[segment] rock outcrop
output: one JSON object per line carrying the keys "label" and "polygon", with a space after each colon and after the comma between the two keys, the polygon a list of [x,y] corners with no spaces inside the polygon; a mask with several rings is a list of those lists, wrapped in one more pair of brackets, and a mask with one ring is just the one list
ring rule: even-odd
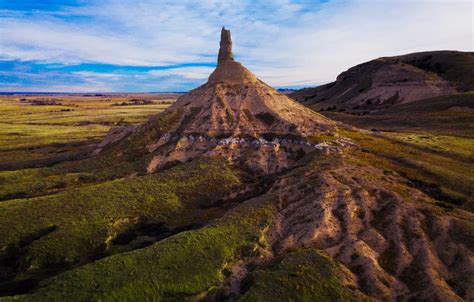
{"label": "rock outcrop", "polygon": [[205,84],[180,97],[174,104],[153,120],[157,120],[166,115],[173,114],[180,116],[164,135],[157,137],[153,143],[144,146],[153,156],[147,168],[149,174],[172,163],[187,161],[200,156],[221,156],[244,165],[255,171],[266,173],[280,171],[308,152],[317,151],[327,152],[330,148],[312,142],[310,136],[319,134],[332,135],[336,127],[335,123],[290,99],[264,83],[240,63],[233,59],[230,31],[222,28],[218,65]]}
{"label": "rock outcrop", "polygon": [[227,30],[223,27],[221,31],[221,36],[220,47],[218,57],[218,64],[216,68],[209,78],[208,83],[218,83],[239,84],[237,85],[256,83],[257,79],[248,69],[238,62],[234,61],[232,50],[232,42],[231,37],[230,30]]}
{"label": "rock outcrop", "polygon": [[105,148],[120,140],[130,134],[134,132],[138,127],[138,126],[129,125],[127,126],[117,126],[110,128],[106,136],[99,145],[98,145],[96,150],[94,150],[93,155],[97,155],[98,154]]}

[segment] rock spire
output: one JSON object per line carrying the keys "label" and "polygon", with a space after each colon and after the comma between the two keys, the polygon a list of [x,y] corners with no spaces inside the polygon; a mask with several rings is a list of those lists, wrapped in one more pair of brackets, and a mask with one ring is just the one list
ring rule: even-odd
{"label": "rock spire", "polygon": [[[219,156],[244,166],[258,173],[276,173],[288,167],[298,160],[304,152],[327,152],[329,145],[314,144],[308,137],[316,135],[333,136],[336,127],[335,123],[297,103],[272,88],[259,79],[239,62],[233,59],[230,31],[222,27],[218,64],[206,83],[182,96],[171,106],[151,120],[144,126],[134,130],[133,134],[123,134],[124,137],[137,138],[137,143],[133,141],[122,143],[135,149],[148,150],[152,158],[145,169],[151,173],[179,162],[183,162],[204,156]],[[112,135],[119,136],[123,132],[111,133],[109,140],[111,148],[124,148]],[[164,130],[153,139],[153,134],[158,127]],[[108,152],[106,146],[102,146],[100,152]],[[139,139],[143,135],[146,139]],[[138,143],[141,147],[134,147]]]}
{"label": "rock spire", "polygon": [[243,65],[238,62],[234,60],[232,52],[232,43],[230,30],[227,30],[222,26],[221,35],[220,47],[218,55],[218,63],[216,68],[209,78],[208,83],[215,83],[222,82],[236,84],[253,83],[257,82],[257,78],[247,69]]}
{"label": "rock spire", "polygon": [[232,43],[230,30],[226,30],[225,27],[222,27],[221,34],[220,47],[218,57],[218,63],[220,63],[223,61],[229,60],[233,60],[232,47]]}

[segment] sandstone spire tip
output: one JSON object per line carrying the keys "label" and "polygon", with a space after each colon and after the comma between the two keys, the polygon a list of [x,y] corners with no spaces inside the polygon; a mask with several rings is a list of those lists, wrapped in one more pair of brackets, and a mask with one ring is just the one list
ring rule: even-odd
{"label": "sandstone spire tip", "polygon": [[228,60],[233,60],[232,47],[232,43],[230,30],[226,30],[224,26],[223,26],[221,30],[221,36],[219,53],[218,58],[218,63]]}

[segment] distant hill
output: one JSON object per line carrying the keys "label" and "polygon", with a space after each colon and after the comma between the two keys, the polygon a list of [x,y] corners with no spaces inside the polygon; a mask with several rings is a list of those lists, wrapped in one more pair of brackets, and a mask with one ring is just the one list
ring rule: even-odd
{"label": "distant hill", "polygon": [[444,51],[432,51],[416,53],[393,57],[383,57],[355,66],[340,74],[336,81],[316,88],[305,88],[288,95],[306,105],[318,111],[345,112],[362,115],[375,111],[384,110],[396,104],[404,103],[462,92],[474,91],[474,52]]}
{"label": "distant hill", "polygon": [[297,89],[285,88],[278,88],[277,91],[283,94],[288,94],[298,91]]}
{"label": "distant hill", "polygon": [[474,138],[474,92],[469,92],[452,95],[442,96],[405,103],[396,104],[386,110],[374,112],[362,116],[354,114],[348,114],[344,112],[324,112],[326,116],[332,119],[361,128],[377,131],[391,131],[406,132],[433,133],[445,135],[453,135]]}

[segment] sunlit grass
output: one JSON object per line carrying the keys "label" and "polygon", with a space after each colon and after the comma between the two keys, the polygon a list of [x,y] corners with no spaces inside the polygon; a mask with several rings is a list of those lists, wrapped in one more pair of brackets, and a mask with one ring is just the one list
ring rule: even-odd
{"label": "sunlit grass", "polygon": [[458,155],[474,159],[474,138],[469,138],[453,136],[430,134],[432,133],[422,134],[398,133],[386,133],[389,137],[393,137],[401,140],[401,141],[416,145],[416,146],[425,147],[435,151],[450,153],[454,155]]}
{"label": "sunlit grass", "polygon": [[[114,223],[119,220],[141,217],[168,224],[173,227],[191,223],[204,222],[213,217],[215,211],[205,209],[209,204],[230,193],[232,189],[240,184],[240,180],[230,166],[223,160],[207,159],[184,164],[161,173],[127,179],[108,181],[99,184],[65,189],[60,193],[29,199],[16,199],[0,202],[0,247],[5,248],[1,251],[12,257],[18,257],[18,278],[33,277],[58,266],[65,270],[69,267],[86,263],[109,252],[104,246],[108,237],[114,234]],[[30,243],[27,250],[20,253],[22,243],[35,234],[40,234],[51,228],[51,232],[37,238]],[[40,171],[30,170],[21,175],[16,174],[15,178],[33,179]],[[53,174],[45,178],[45,183],[59,181]],[[62,181],[77,179],[78,174],[68,174]],[[9,177],[4,172],[3,177]],[[4,183],[9,184],[8,178]]]}
{"label": "sunlit grass", "polygon": [[408,138],[397,139],[397,136],[381,134],[366,133],[355,131],[342,130],[341,134],[350,138],[359,144],[361,148],[350,160],[357,162],[372,165],[383,169],[396,171],[416,186],[426,191],[440,201],[463,207],[470,210],[474,210],[474,162],[470,159],[469,146],[473,141],[469,138],[448,138],[449,143],[440,145],[450,149],[449,153],[435,152],[430,144],[425,145],[422,141],[417,140],[412,144]]}
{"label": "sunlit grass", "polygon": [[28,103],[23,103],[13,98],[0,98],[0,134],[0,150],[5,150],[59,143],[64,143],[95,139],[99,139],[105,135],[110,127],[116,124],[138,124],[143,122],[150,116],[160,112],[170,105],[161,104],[134,106],[111,106],[112,102],[106,102],[99,100],[62,100],[63,106],[34,106]]}

